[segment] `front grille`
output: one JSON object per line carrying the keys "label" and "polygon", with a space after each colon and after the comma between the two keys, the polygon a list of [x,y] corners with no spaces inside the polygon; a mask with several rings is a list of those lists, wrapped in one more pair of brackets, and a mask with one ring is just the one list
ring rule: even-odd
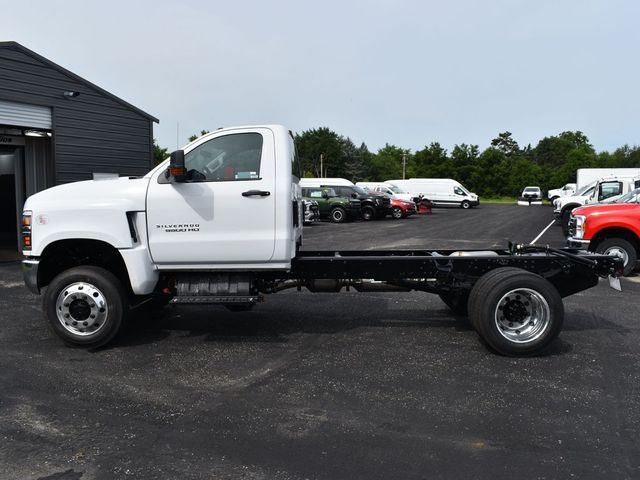
{"label": "front grille", "polygon": [[576,223],[577,223],[576,219],[572,217],[572,219],[571,217],[568,224],[568,228],[569,236],[574,237],[576,233]]}

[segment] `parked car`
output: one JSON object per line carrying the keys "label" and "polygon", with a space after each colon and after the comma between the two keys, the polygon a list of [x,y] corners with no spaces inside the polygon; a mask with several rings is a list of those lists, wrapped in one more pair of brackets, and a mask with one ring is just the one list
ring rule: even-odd
{"label": "parked car", "polygon": [[392,218],[397,219],[405,218],[409,216],[417,213],[416,205],[414,202],[400,199],[391,198],[391,214]]}
{"label": "parked car", "polygon": [[398,186],[390,183],[380,182],[357,182],[356,185],[362,187],[371,192],[386,194],[392,198],[408,201],[418,202],[418,197],[409,193],[409,192]]}
{"label": "parked car", "polygon": [[400,187],[406,190],[414,197],[422,197],[431,201],[434,206],[458,206],[464,209],[468,209],[479,204],[479,197],[475,194],[470,192],[461,184],[455,180],[451,179],[429,178],[414,178],[406,180],[387,180],[386,182]]}
{"label": "parked car", "polygon": [[608,255],[616,255],[622,258],[624,262],[624,275],[630,275],[635,268],[640,251],[640,187],[610,203],[584,206],[576,209],[572,212],[570,219],[568,245]]}
{"label": "parked car", "polygon": [[348,180],[340,178],[304,178],[299,181],[302,187],[324,187],[333,189],[337,195],[346,198],[356,198],[360,200],[361,208],[361,215],[364,220],[372,220],[378,218],[383,218],[390,213],[391,209],[389,196],[371,193],[361,187],[356,186]]}
{"label": "parked car", "polygon": [[320,187],[303,187],[302,192],[303,198],[317,202],[321,219],[328,219],[335,223],[340,223],[359,218],[361,209],[361,203],[359,199],[340,197],[332,188]]}
{"label": "parked car", "polygon": [[314,200],[304,199],[302,202],[304,210],[304,223],[309,224],[314,223],[320,220],[320,214],[318,202]]}
{"label": "parked car", "polygon": [[541,201],[543,197],[542,196],[542,192],[539,186],[528,186],[523,189],[521,196],[521,199],[527,201]]}

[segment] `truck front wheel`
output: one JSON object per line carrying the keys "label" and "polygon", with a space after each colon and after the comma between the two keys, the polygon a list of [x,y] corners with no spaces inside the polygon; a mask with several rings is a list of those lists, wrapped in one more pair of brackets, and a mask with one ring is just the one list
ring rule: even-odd
{"label": "truck front wheel", "polygon": [[340,207],[337,207],[330,211],[330,220],[334,223],[342,223],[346,221],[346,213],[344,209]]}
{"label": "truck front wheel", "polygon": [[61,273],[52,280],[43,297],[43,312],[52,329],[68,346],[81,347],[98,347],[107,343],[118,333],[127,311],[127,294],[121,282],[110,272],[100,267],[84,266],[72,268]]}
{"label": "truck front wheel", "polygon": [[471,208],[471,203],[469,201],[465,200],[461,202],[460,207],[464,209],[468,209]]}
{"label": "truck front wheel", "polygon": [[498,353],[509,356],[528,356],[540,353],[557,337],[562,328],[564,313],[562,300],[556,288],[545,279],[537,275],[518,268],[505,267],[496,269],[486,274],[478,280],[471,292],[468,305],[470,321],[484,341]]}
{"label": "truck front wheel", "polygon": [[607,238],[596,246],[596,252],[606,255],[614,255],[623,259],[624,265],[623,275],[627,276],[631,274],[635,268],[637,260],[637,252],[633,245],[627,240],[620,238],[613,237],[611,238]]}

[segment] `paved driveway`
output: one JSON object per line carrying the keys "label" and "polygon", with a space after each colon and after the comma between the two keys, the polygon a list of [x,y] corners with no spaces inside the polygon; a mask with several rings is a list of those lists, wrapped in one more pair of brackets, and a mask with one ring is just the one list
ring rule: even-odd
{"label": "paved driveway", "polygon": [[[24,290],[16,263],[0,265],[0,479],[193,479],[212,478],[267,479],[387,479],[640,478],[640,330],[638,326],[638,284],[624,279],[622,294],[604,285],[566,299],[565,329],[546,356],[526,359],[505,358],[489,353],[463,319],[454,317],[436,296],[420,293],[392,294],[313,294],[291,291],[275,295],[250,313],[231,313],[221,307],[167,309],[157,315],[136,315],[124,334],[110,347],[94,351],[64,348],[42,322],[38,298]],[[552,219],[546,207],[485,206],[475,210],[441,209],[431,216],[344,225],[320,224],[307,229],[306,248],[447,247],[502,245],[508,240],[532,241]],[[558,228],[552,225],[540,242],[563,243]]]}

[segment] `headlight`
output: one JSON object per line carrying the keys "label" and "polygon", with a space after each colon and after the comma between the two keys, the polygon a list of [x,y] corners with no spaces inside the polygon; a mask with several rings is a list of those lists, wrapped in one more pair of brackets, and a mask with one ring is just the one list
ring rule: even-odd
{"label": "headlight", "polygon": [[22,242],[22,249],[26,251],[30,251],[32,247],[32,211],[24,211],[22,219],[22,228],[21,232]]}
{"label": "headlight", "polygon": [[576,222],[575,227],[575,238],[583,238],[586,232],[586,217],[582,215],[577,215],[574,217]]}

